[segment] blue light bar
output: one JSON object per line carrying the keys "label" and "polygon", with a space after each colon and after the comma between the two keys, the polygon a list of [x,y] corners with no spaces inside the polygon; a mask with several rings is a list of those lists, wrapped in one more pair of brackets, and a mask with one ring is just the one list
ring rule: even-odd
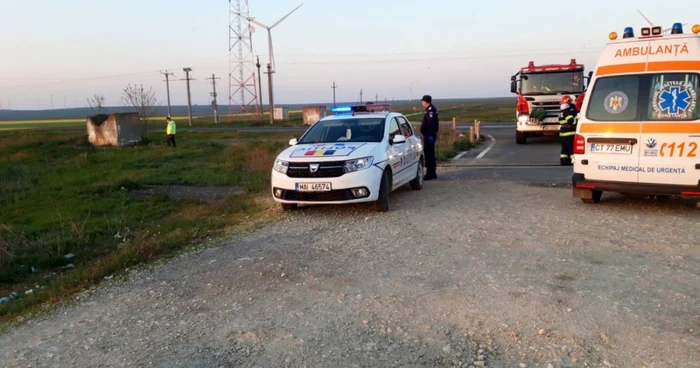
{"label": "blue light bar", "polygon": [[623,38],[633,38],[634,36],[634,31],[632,27],[626,27],[624,30],[623,34]]}
{"label": "blue light bar", "polygon": [[680,23],[674,23],[672,27],[671,34],[683,34],[683,25]]}
{"label": "blue light bar", "polygon": [[352,107],[348,106],[345,106],[341,107],[335,107],[331,108],[331,112],[335,113],[342,112],[351,112],[353,111]]}

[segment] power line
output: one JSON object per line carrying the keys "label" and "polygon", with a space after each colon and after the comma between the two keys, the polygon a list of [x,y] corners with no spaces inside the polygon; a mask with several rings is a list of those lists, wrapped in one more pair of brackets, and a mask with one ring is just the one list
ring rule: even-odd
{"label": "power line", "polygon": [[23,85],[7,86],[4,88],[18,89],[16,88],[39,87],[44,86],[50,84],[54,84],[70,82],[77,81],[85,81],[103,79],[123,77],[141,75],[158,73],[161,72],[157,70],[155,71],[150,71],[129,73],[112,75],[91,77],[77,78],[68,79],[53,81],[49,81],[41,83]]}
{"label": "power line", "polygon": [[[381,59],[369,60],[357,60],[335,61],[316,61],[294,62],[288,62],[283,64],[298,65],[317,65],[340,64],[362,64],[385,63],[408,62],[439,61],[462,60],[494,59],[501,58],[524,57],[530,57],[531,59],[540,56],[545,56],[569,54],[572,52],[570,51],[564,51],[562,52],[530,54],[496,55],[470,56],[458,57],[446,57],[438,58],[434,57],[430,58]],[[587,51],[579,51],[579,53],[598,53],[602,50],[589,50]]]}

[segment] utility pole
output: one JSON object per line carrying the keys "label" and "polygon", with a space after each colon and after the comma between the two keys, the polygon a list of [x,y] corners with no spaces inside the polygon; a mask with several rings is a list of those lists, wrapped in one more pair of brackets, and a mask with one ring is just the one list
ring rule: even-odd
{"label": "utility pole", "polygon": [[51,93],[51,108],[53,111],[54,107],[54,103],[53,96]]}
{"label": "utility pole", "polygon": [[183,70],[186,74],[186,78],[182,79],[186,81],[187,85],[187,94],[188,108],[189,126],[192,126],[192,117],[191,98],[190,85],[190,81],[195,79],[190,78],[190,74],[189,74],[192,70],[191,68],[187,67],[188,68],[183,68]]}
{"label": "utility pole", "polygon": [[378,94],[375,94],[375,103],[378,103]]}
{"label": "utility pole", "polygon": [[270,118],[269,116],[270,124],[273,125],[274,123],[274,104],[273,95],[272,74],[272,68],[271,64],[268,64],[267,67],[269,95],[269,108]]}
{"label": "utility pole", "polygon": [[212,74],[212,77],[207,79],[212,81],[213,91],[211,95],[213,99],[212,101],[212,105],[214,113],[214,120],[215,124],[219,124],[218,113],[217,95],[216,88],[216,80],[222,78],[216,78],[214,74]]}
{"label": "utility pole", "polygon": [[334,80],[331,88],[333,89],[333,106],[336,107],[336,92],[337,86]]}
{"label": "utility pole", "polygon": [[364,103],[363,102],[363,91],[361,88],[360,95],[360,104]]}
{"label": "utility pole", "polygon": [[263,111],[263,99],[262,92],[261,71],[261,65],[259,60],[259,56],[257,56],[257,60],[256,64],[258,77],[259,103],[259,110],[260,118],[262,121]]}
{"label": "utility pole", "polygon": [[171,113],[171,102],[170,97],[169,78],[170,76],[174,76],[174,74],[166,70],[167,71],[161,71],[160,73],[164,75],[165,77],[167,96],[167,97],[168,116],[172,116]]}

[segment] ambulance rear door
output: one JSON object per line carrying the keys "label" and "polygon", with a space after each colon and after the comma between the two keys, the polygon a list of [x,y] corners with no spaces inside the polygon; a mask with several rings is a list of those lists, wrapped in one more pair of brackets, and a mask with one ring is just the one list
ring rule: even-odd
{"label": "ambulance rear door", "polygon": [[607,45],[597,69],[591,91],[587,93],[584,114],[578,132],[586,138],[585,154],[577,160],[576,172],[584,174],[587,180],[638,183],[640,169],[639,163],[643,148],[640,141],[642,111],[639,104],[641,79],[646,69],[647,54],[639,51],[649,46],[649,41],[627,41]]}
{"label": "ambulance rear door", "polygon": [[652,50],[675,51],[673,52],[659,52],[649,56],[648,69],[650,73],[644,83],[647,90],[647,106],[641,130],[641,141],[644,147],[640,162],[644,170],[640,172],[639,182],[645,183],[695,186],[700,180],[700,144],[700,101],[698,100],[700,76],[700,39],[696,36],[681,38],[666,38],[652,43]]}

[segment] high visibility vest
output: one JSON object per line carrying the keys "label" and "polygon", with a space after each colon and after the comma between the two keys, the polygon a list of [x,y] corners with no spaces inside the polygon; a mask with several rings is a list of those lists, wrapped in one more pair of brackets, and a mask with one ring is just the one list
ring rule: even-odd
{"label": "high visibility vest", "polygon": [[167,130],[166,131],[167,135],[175,135],[176,133],[176,124],[175,122],[171,120],[168,124],[167,126]]}

